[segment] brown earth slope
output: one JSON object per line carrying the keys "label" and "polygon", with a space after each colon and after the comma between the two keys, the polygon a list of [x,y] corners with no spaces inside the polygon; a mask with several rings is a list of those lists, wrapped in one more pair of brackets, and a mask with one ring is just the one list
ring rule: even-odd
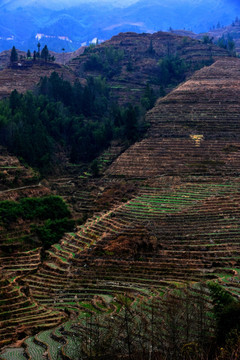
{"label": "brown earth slope", "polygon": [[216,62],[212,66],[204,68],[193,75],[190,80],[180,86],[164,98],[159,100],[154,108],[148,113],[147,118],[151,125],[147,138],[135,144],[118,158],[110,167],[107,174],[143,177],[162,175],[196,175],[200,174],[209,175],[239,175],[240,147],[239,135],[240,89],[240,60],[235,58],[225,58]]}
{"label": "brown earth slope", "polygon": [[[131,32],[127,33],[121,33],[93,49],[89,48],[82,55],[71,61],[68,64],[78,77],[85,79],[89,75],[93,76],[102,75],[107,78],[113,97],[121,99],[121,103],[125,103],[133,101],[140,98],[143,93],[145,88],[148,83],[157,91],[159,91],[159,84],[159,60],[167,56],[178,56],[186,62],[189,66],[186,76],[191,74],[197,69],[201,68],[203,64],[229,55],[227,51],[212,44],[205,44],[201,41],[164,32],[159,32],[152,34],[138,34]],[[99,67],[92,69],[86,68],[86,65],[93,56],[101,56],[102,63]],[[113,51],[120,53],[119,60],[114,59]],[[106,63],[108,69],[106,71]]]}
{"label": "brown earth slope", "polygon": [[[10,64],[10,60],[11,50],[5,50],[0,53],[0,70],[1,70],[5,68]],[[17,49],[17,53],[20,60],[20,57],[26,57],[26,52],[22,51]]]}
{"label": "brown earth slope", "polygon": [[74,81],[75,77],[70,71],[62,67],[58,64],[53,63],[49,62],[45,63],[44,61],[31,61],[22,60],[12,66],[6,68],[0,72],[0,98],[8,97],[14,89],[22,93],[28,90],[33,90],[34,86],[39,82],[40,78],[46,76],[50,76],[53,71],[56,71],[59,75],[65,77],[63,78],[70,81]]}
{"label": "brown earth slope", "polygon": [[[7,280],[3,278],[0,309],[0,346],[18,341],[24,341],[26,352],[35,354],[38,338],[44,336],[43,348],[49,352],[49,358],[53,358],[57,348],[63,356],[73,359],[70,347],[65,346],[71,336],[71,324],[61,324],[61,342],[53,343],[57,323],[64,320],[63,310],[74,319],[88,308],[93,314],[96,296],[107,299],[109,310],[114,315],[118,309],[117,296],[127,292],[134,299],[151,296],[188,283],[195,285],[211,279],[217,280],[238,297],[240,293],[239,280],[239,240],[240,236],[239,217],[239,179],[235,177],[239,169],[239,132],[238,119],[240,107],[239,95],[240,89],[240,59],[225,58],[197,72],[191,79],[164,98],[148,113],[147,118],[151,125],[146,139],[132,146],[113,163],[102,180],[108,182],[109,187],[98,203],[101,211],[70,233],[65,234],[59,243],[52,246],[46,253],[45,259],[40,259],[39,248],[25,254],[21,253],[14,263],[6,256],[3,265]],[[66,197],[71,195],[74,206],[74,196],[84,199],[85,204],[92,201],[83,192],[75,193],[80,182],[72,185],[72,194],[66,192]],[[134,177],[121,186],[111,175],[124,175]],[[97,198],[98,192],[105,192],[92,183],[92,197]],[[0,358],[18,358],[11,355],[13,350],[9,348]],[[102,211],[101,205],[104,201],[112,204],[107,211]],[[20,299],[19,309],[12,303],[16,297]],[[51,329],[48,333],[38,333],[44,326]],[[113,205],[113,200],[118,189],[119,202]],[[52,185],[57,192],[60,185],[60,180]],[[34,338],[22,339],[30,333],[34,333]],[[7,300],[10,305],[5,316]],[[135,177],[146,177],[142,182]],[[17,272],[17,277],[9,277]],[[36,307],[30,307],[33,301]]]}
{"label": "brown earth slope", "polygon": [[[121,103],[135,102],[141,98],[148,83],[152,86],[158,96],[159,88],[159,60],[167,56],[175,56],[177,55],[187,63],[189,67],[183,77],[191,75],[196,69],[202,67],[204,63],[208,63],[224,56],[228,56],[228,52],[212,44],[205,44],[201,41],[184,36],[180,36],[170,33],[159,32],[152,34],[122,33],[94,48],[85,48],[83,47],[72,53],[56,53],[50,52],[56,59],[55,63],[47,63],[39,61],[35,62],[29,59],[20,59],[21,56],[25,57],[26,53],[18,50],[19,60],[14,66],[10,66],[10,49],[0,53],[0,94],[0,98],[7,97],[15,88],[20,92],[31,91],[39,80],[41,76],[49,76],[55,70],[66,79],[73,82],[77,76],[84,83],[88,76],[95,76],[99,75],[107,78],[113,98],[120,99]],[[109,51],[108,60],[108,70],[103,68],[96,70],[86,70],[85,65],[92,55],[99,55],[104,65],[106,62],[106,52]],[[113,58],[110,48],[124,55],[117,62]],[[59,64],[68,64],[68,67],[63,67]],[[152,52],[150,51],[151,43],[153,48]]]}
{"label": "brown earth slope", "polygon": [[9,191],[9,189],[31,185],[37,182],[40,175],[32,169],[21,164],[19,160],[14,156],[10,155],[4,147],[0,147],[0,200],[2,200],[1,194],[5,191]]}

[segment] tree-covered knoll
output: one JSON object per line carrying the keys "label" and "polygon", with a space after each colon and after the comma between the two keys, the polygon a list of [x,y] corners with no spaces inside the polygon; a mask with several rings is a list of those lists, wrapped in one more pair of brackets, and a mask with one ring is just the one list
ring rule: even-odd
{"label": "tree-covered knoll", "polygon": [[130,105],[124,108],[112,103],[109,96],[109,89],[104,79],[100,77],[94,78],[88,78],[87,83],[84,87],[78,82],[71,84],[61,78],[55,72],[48,78],[42,78],[35,94],[28,92],[22,95],[15,90],[11,93],[10,98],[0,102],[0,143],[8,148],[10,152],[22,158],[31,166],[46,170],[50,164],[56,162],[56,153],[60,150],[70,153],[70,160],[75,163],[92,161],[100,152],[110,144],[111,140],[118,138],[123,140],[134,141],[138,136],[138,109]]}
{"label": "tree-covered knoll", "polygon": [[114,49],[114,47],[113,46],[109,46],[104,48],[101,53],[94,52],[94,48],[89,47],[85,49],[85,53],[90,52],[91,54],[84,66],[86,71],[93,71],[95,70],[100,71],[109,79],[111,79],[114,75],[118,75],[121,71],[121,65],[120,63],[122,59],[123,61],[124,55],[124,50],[120,49]]}
{"label": "tree-covered knoll", "polygon": [[187,71],[190,67],[191,66],[184,61],[184,60],[177,56],[167,56],[158,61],[159,70],[159,74],[158,79],[160,85],[165,86],[172,85],[176,85],[181,82],[185,80],[186,73]]}
{"label": "tree-covered knoll", "polygon": [[234,41],[232,36],[229,33],[225,39],[225,36],[223,35],[217,40],[216,44],[220,47],[226,49],[231,53],[229,54],[235,54],[235,49],[236,45]]}
{"label": "tree-covered knoll", "polygon": [[11,201],[0,201],[0,215],[1,223],[5,225],[10,222],[15,221],[20,217],[26,220],[38,219],[43,220],[49,219],[54,220],[64,218],[70,216],[70,212],[66,205],[60,197],[56,196],[49,196],[41,198],[22,198],[19,202]]}

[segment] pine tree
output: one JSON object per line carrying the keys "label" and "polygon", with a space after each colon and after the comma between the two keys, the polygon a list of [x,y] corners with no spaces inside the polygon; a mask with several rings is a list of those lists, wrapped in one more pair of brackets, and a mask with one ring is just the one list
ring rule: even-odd
{"label": "pine tree", "polygon": [[41,45],[39,41],[37,45],[38,49],[38,53],[37,54],[39,58],[40,56],[40,51]]}
{"label": "pine tree", "polygon": [[65,48],[62,48],[62,53],[63,61],[63,65],[65,65]]}
{"label": "pine tree", "polygon": [[133,140],[136,138],[137,128],[137,117],[136,108],[135,108],[131,105],[130,104],[126,111],[125,116],[125,130],[126,136],[128,140]]}
{"label": "pine tree", "polygon": [[46,63],[47,61],[49,56],[49,52],[47,46],[46,44],[42,50],[41,55],[41,59],[42,57],[45,61]]}
{"label": "pine tree", "polygon": [[15,46],[13,46],[11,52],[10,59],[11,63],[18,61],[18,56]]}
{"label": "pine tree", "polygon": [[28,48],[27,54],[27,58],[31,58],[31,53],[29,49]]}
{"label": "pine tree", "polygon": [[155,49],[154,51],[153,44],[152,40],[151,38],[149,48],[147,49],[147,53],[151,54],[149,55],[154,55],[155,53]]}

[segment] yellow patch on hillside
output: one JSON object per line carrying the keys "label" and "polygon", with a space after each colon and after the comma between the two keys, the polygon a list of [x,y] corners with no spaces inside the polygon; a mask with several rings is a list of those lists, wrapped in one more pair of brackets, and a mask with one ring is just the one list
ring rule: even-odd
{"label": "yellow patch on hillside", "polygon": [[190,138],[195,142],[195,146],[200,146],[201,142],[204,138],[204,136],[202,135],[190,135]]}

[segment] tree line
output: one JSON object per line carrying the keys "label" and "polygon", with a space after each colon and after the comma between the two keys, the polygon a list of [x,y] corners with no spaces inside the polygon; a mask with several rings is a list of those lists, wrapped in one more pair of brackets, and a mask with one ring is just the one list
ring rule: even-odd
{"label": "tree line", "polygon": [[[41,46],[39,42],[37,45],[38,49],[38,51],[34,50],[32,54],[28,48],[26,56],[28,60],[29,59],[34,59],[32,60],[36,61],[36,59],[43,59],[45,62],[50,61],[55,61],[55,57],[50,55],[47,45],[46,44],[40,52],[40,50]],[[18,53],[15,46],[13,46],[11,50],[10,59],[10,61],[12,64],[18,61],[19,59]],[[20,60],[22,57],[23,56],[20,56]]]}

